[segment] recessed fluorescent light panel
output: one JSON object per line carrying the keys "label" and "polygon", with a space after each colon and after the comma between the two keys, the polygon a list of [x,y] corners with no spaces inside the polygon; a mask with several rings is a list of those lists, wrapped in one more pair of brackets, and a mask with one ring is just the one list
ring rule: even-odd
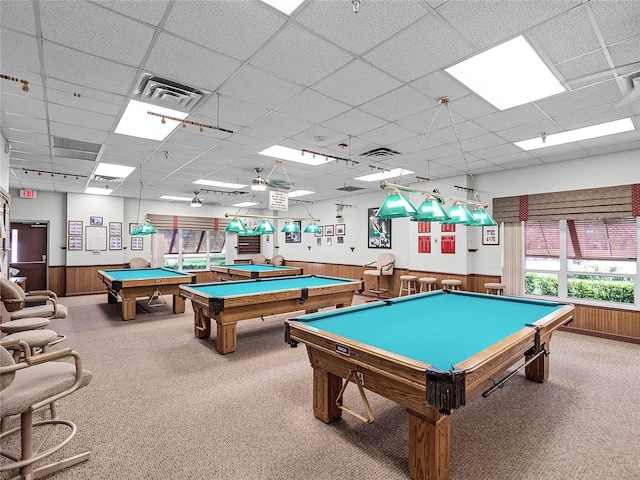
{"label": "recessed fluorescent light panel", "polygon": [[295,162],[313,166],[317,166],[328,162],[327,156],[308,153],[304,153],[300,150],[290,148],[276,145],[257,153],[262,155]]}
{"label": "recessed fluorescent light panel", "polygon": [[634,126],[630,118],[623,119],[559,133],[555,134],[547,135],[543,141],[542,137],[538,137],[526,140],[513,143],[524,150],[532,150],[585,140],[634,130]]}
{"label": "recessed fluorescent light panel", "polygon": [[236,189],[240,189],[248,186],[245,184],[231,183],[227,182],[215,181],[208,180],[200,179],[193,182],[195,184],[211,186],[225,188]]}
{"label": "recessed fluorescent light panel", "polygon": [[520,36],[472,57],[445,70],[469,88],[499,109],[503,110],[551,96],[566,91],[564,87],[531,46],[524,37]]}
{"label": "recessed fluorescent light panel", "polygon": [[85,194],[103,195],[110,195],[113,191],[112,189],[95,187],[87,187],[85,190]]}
{"label": "recessed fluorescent light panel", "polygon": [[125,178],[129,176],[135,169],[135,167],[120,165],[105,163],[100,163],[96,168],[94,175],[105,176],[119,178]]}
{"label": "recessed fluorescent light panel", "polygon": [[298,190],[290,192],[287,194],[289,198],[294,198],[302,196],[309,195],[314,193],[316,192],[304,190]]}
{"label": "recessed fluorescent light panel", "polygon": [[290,15],[299,5],[303,3],[304,0],[261,0],[265,3],[282,12],[287,15]]}
{"label": "recessed fluorescent light panel", "polygon": [[255,206],[261,204],[258,202],[252,202],[246,201],[248,202],[243,202],[231,205],[234,207],[239,207],[239,208]]}
{"label": "recessed fluorescent light panel", "polygon": [[359,180],[368,182],[381,181],[386,179],[415,173],[415,172],[398,168],[389,171],[385,171],[367,175],[354,178],[355,180]]}
{"label": "recessed fluorescent light panel", "polygon": [[115,130],[115,133],[154,140],[162,141],[181,123],[170,119],[165,119],[165,123],[161,123],[161,118],[146,113],[150,111],[163,115],[162,114],[173,117],[183,119],[187,117],[186,113],[153,105],[134,100],[130,100]]}
{"label": "recessed fluorescent light panel", "polygon": [[182,201],[190,201],[193,199],[190,197],[186,197],[174,196],[164,195],[159,198],[163,200]]}

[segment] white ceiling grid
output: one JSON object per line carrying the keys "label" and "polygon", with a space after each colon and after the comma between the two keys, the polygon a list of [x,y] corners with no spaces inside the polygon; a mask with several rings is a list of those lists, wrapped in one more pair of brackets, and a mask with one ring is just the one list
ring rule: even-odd
{"label": "white ceiling grid", "polygon": [[[275,144],[355,159],[358,165],[333,162],[316,167],[284,162],[295,188],[317,192],[303,199],[312,201],[339,198],[345,185],[365,188],[359,192],[379,190],[378,184],[353,180],[371,172],[369,165],[385,169],[404,167],[434,179],[465,173],[468,165],[474,175],[640,148],[640,93],[634,94],[628,74],[640,73],[640,2],[629,0],[418,1],[362,0],[357,15],[348,0],[307,0],[289,17],[257,0],[243,1],[37,1],[1,0],[0,5],[0,73],[29,80],[30,92],[22,92],[19,83],[0,81],[0,131],[10,144],[11,187],[63,192],[83,192],[86,186],[105,186],[105,182],[88,180],[100,161],[142,168],[146,198],[158,199],[160,195],[190,196],[199,187],[192,182],[202,178],[250,184],[258,166],[267,175],[275,160],[257,153]],[[567,92],[501,112],[444,72],[445,67],[522,34],[566,84]],[[142,73],[147,73],[212,93],[187,119],[233,131],[178,127],[163,143],[113,133]],[[512,142],[631,116],[635,131],[525,153]],[[54,156],[53,136],[102,145],[97,162]],[[139,193],[140,173],[138,169],[123,182],[110,184],[112,195],[136,198]],[[451,95],[450,109],[468,162],[463,158],[446,109],[442,109],[421,144],[417,144],[438,109],[437,98]],[[200,196],[204,203],[234,204],[238,197],[205,192]],[[364,152],[384,147],[401,153],[385,157],[363,157]],[[69,173],[67,177],[29,172],[24,169]],[[266,206],[266,193],[256,196]]]}

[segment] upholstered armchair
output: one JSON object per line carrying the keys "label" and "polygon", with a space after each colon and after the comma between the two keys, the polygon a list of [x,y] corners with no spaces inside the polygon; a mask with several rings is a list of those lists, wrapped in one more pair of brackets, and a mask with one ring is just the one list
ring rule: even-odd
{"label": "upholstered armchair", "polygon": [[262,254],[258,254],[254,255],[251,261],[252,264],[266,264],[267,262],[267,258]]}
{"label": "upholstered armchair", "polygon": [[284,263],[284,257],[281,255],[275,255],[274,257],[269,260],[269,263],[275,266],[282,266]]}
{"label": "upholstered armchair", "polygon": [[141,257],[135,257],[131,259],[129,263],[129,267],[133,269],[143,268],[147,268],[150,266],[150,262],[145,258]]}
{"label": "upholstered armchair", "polygon": [[[53,406],[55,402],[89,384],[92,378],[92,372],[83,369],[81,359],[77,352],[68,349],[31,356],[27,344],[18,340],[7,341],[3,339],[0,343],[0,415],[3,427],[0,436],[0,455],[9,461],[0,463],[0,472],[19,470],[19,475],[12,478],[25,479],[38,478],[87,460],[90,455],[89,451],[45,465],[35,467],[34,463],[43,459],[58,451],[70,442],[77,432],[77,426],[70,421],[59,419],[52,407],[50,419],[34,421],[34,411],[46,406]],[[19,346],[24,349],[24,361],[17,363],[4,346],[15,347]],[[20,420],[15,427],[5,431],[4,426],[10,426],[8,419],[15,415],[20,415]],[[40,442],[40,438],[47,438],[54,428],[56,432],[47,443]]]}
{"label": "upholstered armchair", "polygon": [[393,275],[395,259],[394,255],[390,253],[386,253],[379,255],[377,260],[368,264],[364,265],[365,270],[362,272],[366,276],[375,277],[376,281],[375,288],[369,288],[368,292],[375,294],[377,299],[380,299],[381,294],[388,292],[388,288],[381,288],[380,283],[380,278],[383,276],[389,276]]}
{"label": "upholstered armchair", "polygon": [[[28,318],[44,318],[53,319],[66,318],[68,311],[66,306],[59,304],[57,295],[52,290],[42,290],[25,292],[20,286],[4,278],[0,278],[0,298],[10,315],[10,320],[18,320]],[[29,307],[25,307],[26,302],[42,302],[45,304]]]}

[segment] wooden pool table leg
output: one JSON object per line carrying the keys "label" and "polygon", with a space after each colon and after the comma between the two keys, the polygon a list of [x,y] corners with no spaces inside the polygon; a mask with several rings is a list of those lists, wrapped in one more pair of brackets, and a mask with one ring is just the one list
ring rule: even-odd
{"label": "wooden pool table leg", "polygon": [[430,416],[425,416],[414,411],[407,409],[409,416],[409,469],[411,480],[445,480],[449,478],[450,464],[450,416],[441,414],[432,406]]}
{"label": "wooden pool table leg", "polygon": [[335,402],[340,392],[342,385],[342,378],[327,371],[314,366],[313,371],[313,407],[314,415],[320,420],[326,423],[334,421],[341,417],[342,411]]}
{"label": "wooden pool table leg", "polygon": [[180,314],[185,312],[185,300],[177,294],[173,294],[173,313],[176,314]]}
{"label": "wooden pool table leg", "polygon": [[[545,344],[541,345],[541,348],[545,349],[547,353],[539,356],[531,363],[525,367],[525,375],[527,379],[541,383],[544,383],[549,378],[549,359],[548,355],[550,352],[550,341],[548,340]],[[525,355],[525,361],[529,360],[530,356]]]}
{"label": "wooden pool table leg", "polygon": [[136,298],[128,298],[122,297],[122,315],[124,320],[134,320],[136,315]]}
{"label": "wooden pool table leg", "polygon": [[115,304],[118,302],[118,298],[117,293],[109,289],[107,291],[108,303],[111,304]]}
{"label": "wooden pool table leg", "polygon": [[225,354],[235,352],[236,348],[237,331],[236,327],[237,323],[224,323],[217,322],[216,349],[220,354]]}

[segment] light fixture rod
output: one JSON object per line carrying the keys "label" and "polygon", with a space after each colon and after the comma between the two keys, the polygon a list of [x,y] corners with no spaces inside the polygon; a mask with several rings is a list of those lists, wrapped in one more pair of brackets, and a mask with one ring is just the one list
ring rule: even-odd
{"label": "light fixture rod", "polygon": [[406,192],[420,194],[434,197],[438,199],[447,199],[456,202],[461,202],[478,206],[484,208],[488,208],[488,204],[481,202],[473,200],[436,193],[431,192],[408,187],[383,181],[380,183],[380,187],[383,189],[391,188]]}
{"label": "light fixture rod", "polygon": [[196,126],[200,128],[201,132],[203,128],[207,128],[217,130],[228,133],[233,134],[233,131],[216,126],[195,122],[188,120],[157,113],[149,111],[147,112],[149,115],[161,117],[163,119],[169,119],[178,122],[182,124],[188,124]]}
{"label": "light fixture rod", "polygon": [[309,217],[293,217],[285,216],[287,217],[277,216],[266,215],[246,214],[241,214],[237,213],[235,214],[229,213],[225,213],[225,218],[232,217],[255,218],[264,219],[266,218],[271,219],[294,220],[301,220],[299,221],[307,220],[319,223],[320,219],[317,219]]}

